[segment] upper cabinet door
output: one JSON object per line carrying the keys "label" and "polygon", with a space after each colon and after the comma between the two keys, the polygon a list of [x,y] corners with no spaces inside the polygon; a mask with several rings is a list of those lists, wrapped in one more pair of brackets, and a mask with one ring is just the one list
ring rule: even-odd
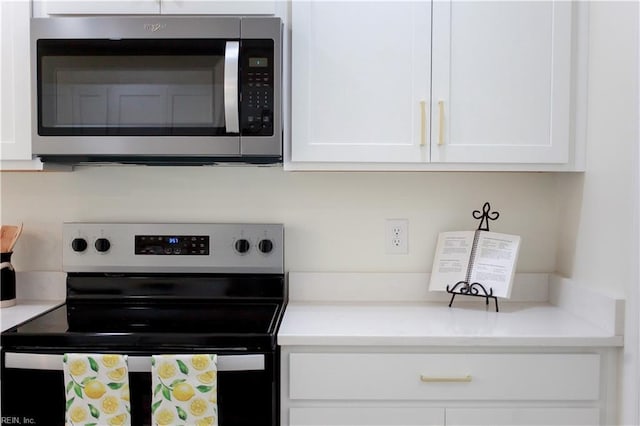
{"label": "upper cabinet door", "polygon": [[161,9],[161,14],[208,14],[231,15],[252,15],[256,14],[265,15],[271,15],[275,13],[275,0],[259,0],[255,1],[243,0],[244,1],[234,0],[162,0]]}
{"label": "upper cabinet door", "polygon": [[433,62],[431,116],[432,123],[431,142],[431,158],[433,162],[481,163],[565,163],[569,161],[570,113],[571,2],[553,1],[441,2],[433,2]]}
{"label": "upper cabinet door", "polygon": [[42,0],[38,1],[34,1],[34,16],[39,17],[50,15],[68,14],[66,15],[85,14],[158,14],[160,11],[160,0],[115,0],[89,1],[67,0]]}
{"label": "upper cabinet door", "polygon": [[431,2],[366,1],[343,2],[323,1],[294,1],[292,3],[292,161],[347,162],[428,162],[428,121],[430,65]]}
{"label": "upper cabinet door", "polygon": [[0,1],[0,52],[2,64],[0,71],[0,160],[31,160],[31,105],[29,93],[30,88],[29,43],[29,22],[31,10],[29,2],[21,1]]}
{"label": "upper cabinet door", "polygon": [[89,15],[110,14],[186,14],[249,15],[255,14],[270,15],[275,14],[276,0],[270,0],[150,0],[93,0],[89,1],[75,0],[34,0],[34,17],[45,17],[49,15],[72,15],[85,14]]}

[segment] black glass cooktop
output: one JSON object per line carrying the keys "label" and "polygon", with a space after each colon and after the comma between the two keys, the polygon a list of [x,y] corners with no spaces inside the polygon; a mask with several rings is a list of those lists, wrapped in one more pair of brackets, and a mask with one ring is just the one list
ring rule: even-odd
{"label": "black glass cooktop", "polygon": [[2,333],[2,346],[15,348],[32,346],[58,348],[93,346],[97,348],[122,348],[142,350],[152,347],[178,348],[199,346],[215,348],[252,349],[275,346],[275,334],[281,313],[280,305],[276,304],[184,304],[165,304],[117,306],[106,304],[79,306],[64,305],[21,325]]}
{"label": "black glass cooktop", "polygon": [[284,283],[282,275],[132,274],[127,275],[87,274],[69,274],[67,280],[67,304],[2,333],[2,348],[32,348],[57,350],[79,348],[83,350],[122,349],[137,351],[164,349],[199,348],[267,349],[275,347],[276,334],[284,307]]}

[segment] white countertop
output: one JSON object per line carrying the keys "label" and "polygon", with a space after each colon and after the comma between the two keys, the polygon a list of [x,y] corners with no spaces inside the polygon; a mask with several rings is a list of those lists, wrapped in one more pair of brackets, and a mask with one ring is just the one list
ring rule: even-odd
{"label": "white countertop", "polygon": [[[518,276],[515,284],[520,284],[518,302],[506,302],[500,299],[500,312],[495,312],[493,302],[485,310],[483,302],[467,303],[457,299],[452,308],[448,308],[448,295],[434,295],[425,291],[424,282],[429,282],[425,274],[355,274],[289,273],[289,301],[278,335],[278,343],[283,346],[300,345],[414,345],[469,346],[623,346],[624,301],[593,293],[568,280],[555,277],[546,284],[546,275],[534,274]],[[40,283],[31,290],[26,284],[22,286],[17,305],[0,309],[0,325],[3,331],[64,303],[64,274],[32,273],[24,283]],[[39,300],[33,295],[49,295],[51,300]]]}
{"label": "white countertop", "polygon": [[501,303],[499,312],[495,312],[492,303],[488,311],[476,304],[457,303],[450,309],[446,303],[340,304],[289,303],[277,336],[280,346],[308,345],[374,346],[378,345],[405,346],[435,345],[442,346],[622,346],[622,338],[550,304],[530,303]]}
{"label": "white countertop", "polygon": [[289,300],[278,334],[278,344],[282,346],[320,346],[329,345],[352,346],[497,346],[618,347],[623,346],[624,300],[592,291],[568,279],[547,274],[521,274],[516,276],[515,296],[510,300],[499,299],[500,312],[496,312],[493,300],[486,308],[483,299],[459,297],[449,309],[449,294],[427,292],[428,275],[420,273],[330,273],[294,272],[289,274]]}
{"label": "white countertop", "polygon": [[17,300],[17,304],[13,306],[9,307],[0,308],[0,326],[3,332],[4,331],[27,320],[52,309],[65,302],[62,300]]}

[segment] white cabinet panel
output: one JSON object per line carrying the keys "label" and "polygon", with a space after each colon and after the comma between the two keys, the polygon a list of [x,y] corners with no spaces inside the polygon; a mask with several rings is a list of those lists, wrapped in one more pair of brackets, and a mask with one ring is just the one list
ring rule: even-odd
{"label": "white cabinet panel", "polygon": [[243,1],[235,0],[138,0],[134,1],[112,0],[108,1],[102,0],[42,0],[34,2],[34,16],[43,17],[50,15],[79,15],[120,14],[195,14],[240,15],[258,14],[263,15],[275,14],[276,0],[266,0]]}
{"label": "white cabinet panel", "polygon": [[569,86],[571,50],[571,3],[561,1],[514,2],[434,2],[432,122],[432,162],[565,163],[569,160]]}
{"label": "white cabinet panel", "polygon": [[167,88],[165,85],[143,84],[133,84],[113,87],[109,89],[109,122],[122,126],[166,126],[168,122],[167,93]]}
{"label": "white cabinet panel", "polygon": [[247,15],[251,14],[262,15],[271,15],[275,13],[276,4],[275,0],[259,0],[255,1],[241,0],[229,0],[225,1],[215,0],[162,0],[161,5],[161,13],[166,14],[207,14],[230,15]]}
{"label": "white cabinet panel", "polygon": [[292,43],[291,164],[351,163],[358,164],[385,163],[389,169],[396,163],[419,170],[439,169],[447,162],[460,171],[484,166],[499,167],[507,164],[548,170],[552,166],[564,171],[577,158],[571,136],[571,70],[574,3],[563,1],[424,1],[411,2],[370,2],[293,1],[291,14]]}
{"label": "white cabinet panel", "polygon": [[283,374],[281,400],[282,425],[309,426],[351,426],[439,425],[454,426],[593,426],[613,423],[615,418],[615,351],[584,351],[584,347],[577,352],[528,350],[521,347],[512,352],[492,351],[480,353],[473,349],[455,350],[444,352],[405,352],[396,347],[389,347],[387,352],[381,352],[382,346],[372,350],[347,346],[341,352],[335,347],[310,346],[297,348],[292,353],[285,345],[281,358]]}
{"label": "white cabinet panel", "polygon": [[30,4],[26,1],[0,1],[0,52],[2,65],[0,69],[0,157],[3,161],[10,160],[31,160],[31,111],[30,92],[29,35]]}
{"label": "white cabinet panel", "polygon": [[355,405],[350,407],[315,407],[293,408],[289,410],[289,425],[294,426],[413,426],[444,426],[444,409],[440,408],[408,407],[359,407]]}
{"label": "white cabinet panel", "polygon": [[[108,91],[106,85],[99,85],[75,85],[70,87],[72,111],[72,119],[67,123],[90,127],[91,126],[103,126],[107,123],[108,99]],[[67,108],[58,108],[58,114],[66,109]],[[60,98],[58,104],[59,106],[65,98]]]}
{"label": "white cabinet panel", "polygon": [[575,425],[588,426],[600,425],[600,414],[598,408],[447,408],[446,413],[446,426],[571,426]]}
{"label": "white cabinet panel", "polygon": [[129,1],[113,0],[107,1],[85,0],[44,0],[34,2],[34,16],[61,15],[102,14],[156,14],[160,12],[160,0],[143,0]]}
{"label": "white cabinet panel", "polygon": [[356,399],[363,400],[513,400],[569,400],[595,400],[599,399],[600,375],[600,358],[598,354],[440,354],[294,353],[289,356],[289,399],[326,400]]}
{"label": "white cabinet panel", "polygon": [[206,126],[216,125],[216,123],[224,123],[224,111],[220,108],[214,108],[214,106],[223,104],[222,95],[221,91],[215,92],[211,84],[194,84],[186,87],[180,86],[168,86],[167,93],[168,122],[174,125],[191,125],[198,124]]}
{"label": "white cabinet panel", "polygon": [[292,6],[292,161],[419,162],[429,160],[426,145],[427,118],[421,115],[421,101],[428,105],[430,73],[430,2],[363,2],[295,1]]}

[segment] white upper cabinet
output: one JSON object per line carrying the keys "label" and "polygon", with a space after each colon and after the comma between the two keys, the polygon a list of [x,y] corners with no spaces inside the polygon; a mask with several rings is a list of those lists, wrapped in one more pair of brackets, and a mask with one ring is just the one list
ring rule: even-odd
{"label": "white upper cabinet", "polygon": [[225,1],[215,0],[162,0],[161,5],[161,13],[166,14],[206,14],[229,15],[245,15],[254,14],[271,15],[275,13],[276,4],[276,0],[259,0],[255,1],[241,0],[229,0]]}
{"label": "white upper cabinet", "polygon": [[275,13],[275,0],[240,1],[236,0],[137,0],[133,1],[109,0],[96,1],[92,0],[40,0],[34,2],[34,17],[45,17],[51,15],[78,15],[121,14],[125,15],[148,14],[205,14],[228,15],[271,14]]}
{"label": "white upper cabinet", "polygon": [[86,15],[97,14],[156,14],[160,13],[160,6],[161,0],[138,0],[134,1],[112,0],[92,1],[94,0],[36,0],[34,3],[34,16],[39,17],[45,17],[49,15],[77,15],[82,14]]}
{"label": "white upper cabinet", "polygon": [[375,168],[405,170],[571,170],[575,165],[575,147],[571,137],[572,3],[564,1],[413,1],[333,2],[321,0],[294,1],[292,5],[291,24],[292,67],[290,164],[309,169],[305,164],[333,165],[349,163],[359,169]]}
{"label": "white upper cabinet", "polygon": [[431,158],[433,162],[554,163],[566,163],[569,159],[569,130],[571,35],[571,3],[563,1],[499,2],[438,2],[433,2],[433,60],[431,118],[433,124],[431,134]]}
{"label": "white upper cabinet", "polygon": [[30,88],[29,44],[29,22],[31,10],[29,2],[19,1],[0,1],[0,51],[2,66],[0,70],[0,158],[3,162],[2,169],[6,168],[5,160],[31,160],[31,126],[30,119],[31,115]]}
{"label": "white upper cabinet", "polygon": [[372,2],[292,1],[292,161],[355,162],[417,162],[428,161],[427,139],[428,135],[426,109],[429,103],[430,61],[431,5],[425,2]]}

